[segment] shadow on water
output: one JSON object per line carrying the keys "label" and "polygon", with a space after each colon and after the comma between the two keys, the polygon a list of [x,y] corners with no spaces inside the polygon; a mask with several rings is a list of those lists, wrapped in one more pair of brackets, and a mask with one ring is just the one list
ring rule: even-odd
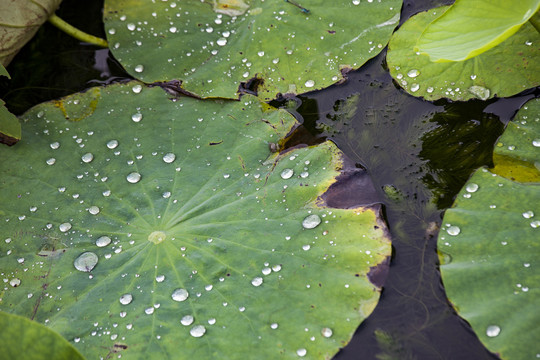
{"label": "shadow on water", "polygon": [[[360,69],[349,74],[347,83],[291,99],[282,99],[272,104],[285,107],[303,123],[288,146],[303,143],[313,144],[329,139],[335,142],[359,168],[365,169],[374,184],[375,197],[383,200],[384,214],[392,236],[394,250],[389,273],[378,305],[372,315],[360,325],[350,343],[335,356],[335,360],[358,359],[442,359],[479,360],[496,358],[483,347],[467,324],[457,316],[448,302],[440,278],[436,248],[436,239],[444,210],[451,205],[456,194],[476,167],[490,165],[493,146],[506,124],[525,101],[539,94],[532,91],[511,98],[457,103],[442,100],[432,103],[408,95],[395,84],[387,71],[384,52]],[[88,46],[86,50],[68,50],[79,43],[46,24],[37,34],[37,38],[23,49],[8,69],[15,76],[7,86],[6,79],[0,79],[0,97],[6,101],[10,110],[18,114],[37,103],[79,91],[89,86],[122,80],[129,77],[107,51]],[[90,33],[104,37],[101,21],[88,21],[89,12],[101,16],[102,1],[91,2],[92,10],[85,2],[82,13],[76,0],[65,0],[58,14],[68,20],[74,16],[70,11],[79,12],[87,19],[71,20]],[[402,22],[415,13],[450,1],[405,1],[402,11]],[[44,60],[57,63],[53,66],[41,66]],[[44,46],[48,40],[60,45],[56,47]]]}

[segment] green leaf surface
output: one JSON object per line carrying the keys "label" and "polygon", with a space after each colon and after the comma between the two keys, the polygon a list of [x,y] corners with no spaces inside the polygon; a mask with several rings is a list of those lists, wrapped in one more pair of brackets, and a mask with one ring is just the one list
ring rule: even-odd
{"label": "green leaf surface", "polygon": [[19,121],[16,116],[9,111],[5,106],[4,100],[0,99],[0,143],[11,145],[15,144],[21,137],[21,126]]}
{"label": "green leaf surface", "polygon": [[0,264],[5,283],[0,299],[0,310],[28,316],[58,331],[90,359],[121,355],[123,359],[191,359],[298,358],[329,358],[348,342],[360,322],[370,314],[378,300],[380,289],[369,281],[366,275],[390,255],[391,249],[385,225],[379,217],[377,208],[336,209],[327,207],[321,195],[335,182],[343,165],[343,155],[332,142],[286,151],[272,152],[297,123],[289,113],[271,107],[248,95],[240,101],[202,101],[191,98],[170,98],[163,89],[132,83],[106,87],[34,107],[23,116],[25,137],[16,146],[0,152],[0,219],[1,223]]}
{"label": "green leaf surface", "polygon": [[5,68],[1,63],[0,65],[0,76],[5,76],[9,78],[7,79],[11,79],[10,75],[9,74]]}
{"label": "green leaf surface", "polygon": [[31,1],[27,0],[22,1],[0,0],[0,39],[3,39],[0,43],[0,62],[3,66],[7,66],[20,49],[32,38],[42,24],[51,16],[61,3],[61,0],[35,0]]}
{"label": "green leaf surface", "polygon": [[[540,235],[540,181],[523,183],[511,180],[481,168],[472,177],[458,195],[453,207],[446,212],[438,241],[439,248],[444,255],[441,267],[442,278],[448,297],[462,317],[468,321],[480,339],[488,349],[499,354],[504,359],[522,359],[535,358],[540,352],[538,340],[540,336],[540,314],[537,310],[540,306],[540,273],[539,269]],[[511,144],[509,149],[495,151],[502,153],[509,153],[508,157],[520,163],[525,160],[538,166],[540,159],[540,99],[534,99],[524,106],[504,133],[500,143]]]}
{"label": "green leaf surface", "polygon": [[524,24],[518,32],[504,42],[504,46],[497,46],[476,57],[460,62],[433,63],[428,56],[415,52],[414,48],[417,40],[428,24],[442,14],[449,7],[440,7],[412,16],[390,39],[387,61],[390,72],[397,83],[411,95],[423,97],[428,100],[436,100],[442,98],[464,101],[475,98],[485,100],[494,96],[505,97],[513,95],[540,84],[540,63],[537,59],[540,43],[540,35],[533,26],[528,23]]}
{"label": "green leaf surface", "polygon": [[[258,89],[261,99],[273,99],[279,92],[296,94],[324,88],[343,79],[342,71],[358,68],[384,48],[399,20],[402,0],[379,1],[321,0],[305,0],[296,2],[309,10],[309,15],[288,1],[235,1],[229,0],[211,1],[187,0],[173,5],[162,1],[154,2],[143,0],[114,0],[105,2],[104,20],[109,44],[114,55],[131,75],[146,82],[182,79],[182,88],[203,97],[237,98],[239,85],[251,81],[262,82]],[[234,4],[238,9],[230,10]]]}
{"label": "green leaf surface", "polygon": [[82,355],[67,341],[58,334],[44,326],[21,316],[10,314],[0,311],[0,342],[2,345],[2,359],[7,360],[46,360],[50,359],[61,360],[72,360],[83,359]]}
{"label": "green leaf surface", "polygon": [[416,46],[417,50],[429,56],[431,60],[436,62],[455,61],[462,61],[478,55],[496,46],[517,32],[522,25],[527,22],[540,7],[540,0],[522,0],[518,1],[496,0],[457,0],[454,4],[442,15],[429,24],[418,39]]}

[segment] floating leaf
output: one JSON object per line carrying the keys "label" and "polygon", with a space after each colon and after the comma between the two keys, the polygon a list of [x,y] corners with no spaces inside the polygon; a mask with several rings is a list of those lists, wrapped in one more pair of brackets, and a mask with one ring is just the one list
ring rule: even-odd
{"label": "floating leaf", "polygon": [[[300,93],[324,88],[344,78],[342,72],[359,67],[382,50],[399,21],[401,0],[374,2],[343,0],[326,1],[320,0],[290,2],[284,1],[208,1],[192,0],[176,3],[135,0],[105,1],[104,20],[109,44],[114,55],[131,75],[146,82],[179,79],[185,90],[206,97],[236,98],[240,82],[263,83],[258,87],[259,95],[265,99],[272,99],[279,93]],[[309,12],[301,11],[304,6]]]}
{"label": "floating leaf", "polygon": [[[486,347],[492,351],[500,354],[503,359],[523,359],[536,357],[540,350],[538,343],[540,315],[537,310],[539,306],[540,273],[539,269],[540,233],[540,176],[534,182],[524,183],[511,180],[481,168],[472,177],[461,191],[453,207],[447,211],[444,217],[438,245],[444,255],[441,267],[442,278],[449,298],[461,316],[468,321]],[[536,99],[526,104],[506,130],[501,140],[506,149],[497,146],[495,152],[499,154],[494,157],[497,169],[499,155],[511,157],[519,162],[530,162],[538,168],[540,161],[540,100]]]}
{"label": "floating leaf", "polygon": [[7,66],[20,49],[32,38],[42,24],[51,16],[61,3],[61,0],[44,0],[39,2],[31,1],[5,1],[0,4],[0,38],[2,41],[0,44],[0,64]]}
{"label": "floating leaf", "polygon": [[6,360],[45,360],[49,359],[62,360],[72,360],[83,359],[80,353],[67,341],[58,334],[44,326],[21,316],[9,314],[0,311],[0,342],[2,345],[2,358]]}
{"label": "floating leaf", "polygon": [[421,52],[430,56],[431,61],[437,62],[466,60],[482,53],[496,46],[517,32],[522,25],[540,8],[540,0],[522,0],[515,2],[504,0],[479,0],[471,1],[457,0],[445,13],[428,25],[421,35],[416,45]]}
{"label": "floating leaf", "polygon": [[[297,123],[286,111],[274,109],[249,95],[240,101],[203,101],[187,98],[169,99],[164,89],[132,83],[104,88],[61,100],[37,106],[23,116],[25,135],[18,145],[0,152],[0,217],[2,232],[0,267],[6,282],[0,302],[1,310],[34,318],[62,334],[90,359],[105,357],[120,351],[123,359],[142,358],[208,359],[215,357],[243,358],[247,355],[263,359],[304,356],[328,359],[349,341],[358,324],[372,311],[379,298],[379,288],[368,281],[367,273],[376,274],[391,251],[387,233],[376,208],[330,209],[321,195],[335,183],[343,164],[343,155],[332,142],[286,151],[271,152],[269,144],[281,150],[284,138]],[[72,114],[88,114],[81,121],[71,122]]]}
{"label": "floating leaf", "polygon": [[[5,106],[5,102],[0,98],[0,142],[8,145],[12,145],[16,143],[20,139],[21,135],[21,126],[16,116],[10,112]],[[0,76],[5,76],[10,78],[9,74],[5,68],[0,63]]]}
{"label": "floating leaf", "polygon": [[527,23],[522,26],[519,31],[505,41],[503,46],[497,46],[478,56],[461,62],[453,62],[437,63],[430,61],[429,57],[414,51],[416,42],[428,24],[442,14],[449,7],[439,7],[413,16],[395,33],[390,41],[387,57],[387,61],[390,72],[399,85],[412,95],[421,96],[428,100],[434,100],[442,98],[465,101],[474,98],[485,100],[495,96],[504,97],[513,95],[540,84],[540,62],[536,61],[540,42],[540,35],[533,26]]}

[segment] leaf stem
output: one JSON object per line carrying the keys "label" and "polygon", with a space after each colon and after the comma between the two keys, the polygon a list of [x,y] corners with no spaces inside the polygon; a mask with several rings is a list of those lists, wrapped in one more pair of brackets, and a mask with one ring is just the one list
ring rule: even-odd
{"label": "leaf stem", "polygon": [[52,24],[69,35],[79,40],[102,47],[108,47],[107,41],[103,39],[86,33],[74,27],[63,20],[54,14],[47,20]]}

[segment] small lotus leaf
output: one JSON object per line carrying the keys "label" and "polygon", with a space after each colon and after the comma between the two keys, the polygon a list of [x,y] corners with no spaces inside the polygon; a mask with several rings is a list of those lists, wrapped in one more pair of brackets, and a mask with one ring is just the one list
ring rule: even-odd
{"label": "small lotus leaf", "polygon": [[21,316],[10,314],[0,311],[0,342],[2,345],[2,359],[7,360],[46,360],[50,359],[61,360],[83,360],[82,355],[67,341],[58,334],[45,326]]}
{"label": "small lotus leaf", "polygon": [[417,14],[404,23],[402,27],[394,33],[389,43],[387,61],[390,73],[397,83],[411,95],[423,97],[428,100],[436,100],[442,98],[464,101],[476,98],[484,100],[495,96],[504,97],[514,95],[522,91],[540,85],[540,63],[537,59],[540,42],[540,35],[532,25],[528,23],[524,24],[516,33],[501,44],[475,57],[464,61],[438,63],[430,61],[429,56],[415,51],[416,42],[429,23],[441,15],[449,7],[445,6]]}
{"label": "small lotus leaf", "polygon": [[[442,279],[449,298],[461,316],[469,322],[480,339],[488,349],[499,354],[504,359],[524,359],[537,357],[540,352],[538,340],[540,336],[540,314],[537,310],[540,306],[540,262],[538,256],[540,249],[540,176],[532,182],[514,181],[483,168],[477,171],[460,192],[453,207],[446,212],[438,241],[439,250],[443,253],[441,269]],[[536,99],[526,104],[519,112],[500,140],[505,146],[505,150],[501,147],[496,148],[496,153],[500,151],[507,159],[515,159],[518,163],[529,162],[538,167],[540,160],[540,100]],[[498,165],[495,156],[496,170]]]}
{"label": "small lotus leaf", "polygon": [[170,99],[164,89],[132,83],[102,88],[35,107],[23,116],[24,138],[16,146],[0,151],[0,220],[2,224],[0,247],[0,266],[5,282],[0,301],[0,310],[30,317],[59,332],[90,359],[120,356],[124,359],[194,359],[295,358],[303,356],[328,359],[349,341],[360,322],[371,313],[379,297],[379,288],[368,281],[367,274],[384,261],[391,251],[387,232],[376,208],[328,208],[320,196],[335,182],[343,165],[343,155],[332,142],[286,151],[282,149],[283,139],[298,124],[288,112],[270,107],[253,96],[243,96],[241,101],[202,101],[186,97]]}
{"label": "small lotus leaf", "polygon": [[521,0],[516,2],[504,0],[457,0],[445,13],[428,25],[418,40],[417,45],[418,50],[430,56],[431,61],[440,62],[465,60],[478,55],[496,46],[517,32],[522,25],[540,8],[540,0]]}
{"label": "small lotus leaf", "polygon": [[274,99],[277,93],[289,93],[296,94],[324,88],[344,78],[342,72],[359,67],[382,50],[399,21],[401,1],[315,0],[289,2],[281,0],[269,1],[258,0],[246,1],[223,0],[219,1],[186,0],[181,2],[172,2],[137,0],[106,0],[104,19],[109,44],[114,55],[131,75],[146,82],[181,79],[183,89],[204,97],[236,98],[240,82],[261,83],[258,88],[259,96],[265,99]]}

